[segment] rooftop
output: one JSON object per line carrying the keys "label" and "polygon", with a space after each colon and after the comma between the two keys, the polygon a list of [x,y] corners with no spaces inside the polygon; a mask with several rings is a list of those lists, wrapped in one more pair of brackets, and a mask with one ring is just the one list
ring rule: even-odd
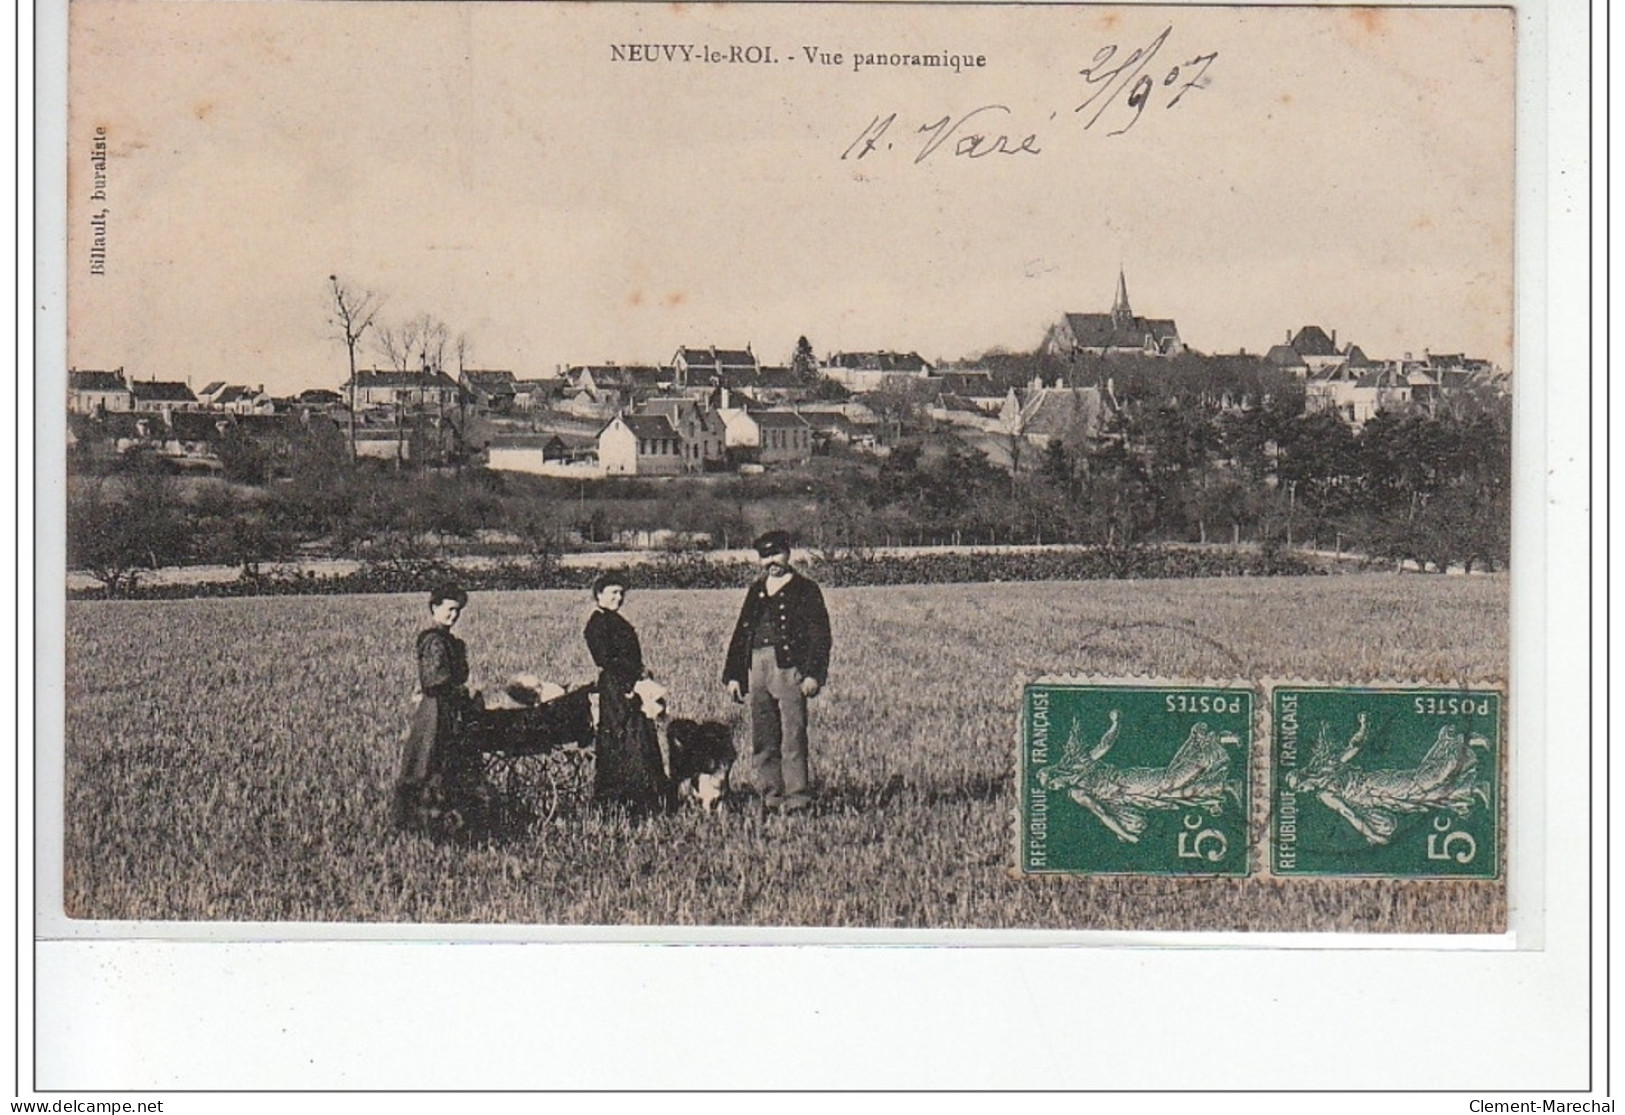
{"label": "rooftop", "polygon": [[191,389],[183,381],[133,381],[129,386],[134,398],[139,401],[168,402],[196,402],[197,400]]}
{"label": "rooftop", "polygon": [[610,425],[617,421],[621,422],[639,439],[677,438],[678,433],[664,415],[630,415],[622,414],[612,421]]}
{"label": "rooftop", "polygon": [[90,370],[81,371],[69,370],[69,389],[73,391],[124,391],[128,389],[121,372]]}

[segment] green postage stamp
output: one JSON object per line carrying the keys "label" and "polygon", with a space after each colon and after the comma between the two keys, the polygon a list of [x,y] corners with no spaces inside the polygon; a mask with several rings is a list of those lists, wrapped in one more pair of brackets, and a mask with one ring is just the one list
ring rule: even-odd
{"label": "green postage stamp", "polygon": [[1248,809],[1255,698],[1250,688],[1213,685],[1040,681],[1024,688],[1021,743],[1020,866],[1028,874],[1246,875],[1249,871]]}
{"label": "green postage stamp", "polygon": [[1271,809],[1272,872],[1277,875],[1496,878],[1499,872],[1500,777],[1504,736],[1502,694],[1491,688],[1304,686],[1279,683],[1272,686]]}
{"label": "green postage stamp", "polygon": [[[1496,879],[1500,876],[1504,695],[1496,686],[1445,687],[1380,683],[1338,685],[1266,681],[1256,690],[1250,685],[1131,679],[1064,678],[1037,681],[1024,689],[1019,757],[1021,773],[1018,864],[1026,874],[1079,875],[1248,876],[1264,864],[1273,877]],[[1249,828],[1250,789],[1256,783],[1269,789],[1268,826]]]}

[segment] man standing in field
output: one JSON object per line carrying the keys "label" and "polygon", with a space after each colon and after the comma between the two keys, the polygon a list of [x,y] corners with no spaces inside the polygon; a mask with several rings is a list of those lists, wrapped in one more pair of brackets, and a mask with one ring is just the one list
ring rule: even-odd
{"label": "man standing in field", "polygon": [[818,584],[790,568],[790,539],[784,531],[769,531],[754,542],[763,573],[749,588],[728,650],[723,679],[734,702],[750,701],[752,778],[769,810],[791,812],[808,808],[812,803],[808,762],[807,704],[826,684],[831,645],[829,617]]}

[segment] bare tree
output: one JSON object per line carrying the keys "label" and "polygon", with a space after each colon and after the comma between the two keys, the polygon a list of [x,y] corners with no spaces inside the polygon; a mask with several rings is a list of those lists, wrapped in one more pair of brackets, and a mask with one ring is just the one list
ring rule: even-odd
{"label": "bare tree", "polygon": [[375,292],[343,282],[335,275],[329,275],[333,303],[329,321],[347,347],[349,362],[348,401],[351,459],[356,459],[356,348],[363,334],[372,326],[377,313],[381,306],[381,300]]}
{"label": "bare tree", "polygon": [[897,435],[918,423],[921,415],[932,399],[932,384],[925,381],[911,380],[905,383],[886,383],[880,389],[865,395],[865,401],[881,420],[886,427],[894,429]]}
{"label": "bare tree", "polygon": [[420,318],[420,353],[422,366],[433,372],[443,371],[451,342],[450,330],[445,323],[424,313]]}
{"label": "bare tree", "polygon": [[[467,363],[472,353],[472,342],[466,332],[459,332],[452,347],[457,363],[457,381],[458,385],[457,406],[457,433],[461,436],[467,425],[467,405],[470,399],[470,390],[466,380]],[[459,455],[459,473],[461,468]]]}
{"label": "bare tree", "polygon": [[374,333],[374,346],[377,351],[395,371],[410,371],[417,340],[412,321],[398,325],[382,324]]}
{"label": "bare tree", "polygon": [[444,323],[425,313],[404,322],[393,325],[380,326],[376,331],[375,343],[380,353],[396,371],[416,371],[426,367],[433,371],[442,370],[450,343],[450,331]]}

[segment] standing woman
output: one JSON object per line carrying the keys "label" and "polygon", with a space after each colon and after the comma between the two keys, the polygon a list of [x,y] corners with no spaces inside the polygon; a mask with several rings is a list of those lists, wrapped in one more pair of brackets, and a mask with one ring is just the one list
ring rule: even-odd
{"label": "standing woman", "polygon": [[450,632],[469,601],[467,593],[454,585],[439,585],[429,592],[430,625],[419,633],[414,644],[420,694],[404,744],[393,800],[392,819],[397,828],[422,828],[459,807],[474,777],[471,763],[461,754],[457,744],[472,702],[466,686],[470,673],[465,643]]}
{"label": "standing woman", "polygon": [[611,572],[599,576],[591,586],[596,607],[587,621],[584,633],[589,650],[598,668],[599,724],[597,735],[594,792],[595,803],[624,805],[637,814],[666,809],[670,799],[670,786],[664,770],[654,724],[644,714],[632,687],[646,675],[639,639],[633,626],[619,613],[626,597],[627,582],[623,574]]}

